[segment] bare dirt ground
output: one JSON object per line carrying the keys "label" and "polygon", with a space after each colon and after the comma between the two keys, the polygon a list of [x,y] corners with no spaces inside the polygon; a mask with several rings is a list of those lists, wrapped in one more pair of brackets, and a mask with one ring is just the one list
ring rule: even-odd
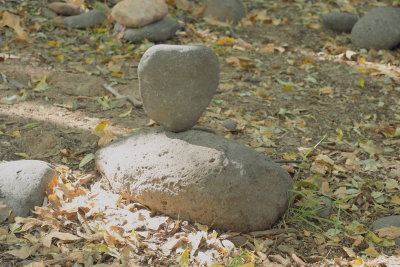
{"label": "bare dirt ground", "polygon": [[[282,164],[295,178],[295,198],[293,206],[275,228],[297,230],[293,232],[265,235],[254,238],[244,235],[246,241],[236,254],[228,255],[218,263],[227,265],[240,256],[238,265],[251,263],[262,266],[267,260],[273,264],[301,265],[295,256],[310,265],[351,265],[360,266],[365,262],[390,264],[390,256],[399,255],[400,251],[389,238],[369,231],[370,222],[380,217],[400,214],[400,52],[398,48],[391,51],[380,51],[360,49],[351,45],[349,34],[339,34],[319,27],[320,15],[333,9],[361,14],[373,7],[390,5],[393,1],[341,1],[337,3],[321,1],[250,1],[246,1],[249,15],[242,25],[236,28],[212,21],[204,21],[171,7],[171,13],[178,17],[185,27],[169,44],[202,44],[213,48],[220,58],[221,79],[218,91],[198,124],[215,130],[219,134],[246,144],[276,160],[306,160],[300,164]],[[111,84],[121,94],[139,98],[137,67],[141,56],[150,43],[134,45],[117,40],[107,28],[98,28],[85,31],[66,29],[44,18],[41,11],[46,1],[9,2],[1,9],[20,14],[31,38],[28,43],[13,42],[14,32],[7,27],[0,30],[0,160],[39,159],[64,168],[61,172],[75,173],[78,177],[95,172],[93,160],[79,169],[83,158],[99,149],[97,136],[92,131],[103,121],[108,121],[108,128],[117,136],[123,136],[138,128],[147,127],[149,120],[143,109],[133,107],[129,102],[116,98],[104,89],[103,84]],[[324,196],[329,196],[332,204],[332,213],[324,217],[316,214]],[[221,123],[229,118],[238,122],[238,130],[228,132]],[[0,262],[21,263],[21,258],[4,254],[0,258]],[[260,250],[259,241],[272,240],[273,244]],[[117,263],[114,257],[103,257],[101,263]],[[180,264],[176,261],[158,261],[158,265]],[[66,263],[53,262],[47,266],[73,266]],[[27,259],[33,260],[47,258],[36,254]],[[243,250],[255,257],[243,256]],[[31,27],[36,21],[41,27]],[[15,95],[18,101],[8,99]]]}

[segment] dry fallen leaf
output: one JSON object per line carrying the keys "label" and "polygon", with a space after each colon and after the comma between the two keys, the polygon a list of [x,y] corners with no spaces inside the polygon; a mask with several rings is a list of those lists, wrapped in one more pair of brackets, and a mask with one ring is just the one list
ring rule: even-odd
{"label": "dry fallen leaf", "polygon": [[7,26],[13,29],[16,33],[17,34],[17,38],[15,38],[16,41],[21,42],[28,42],[29,39],[27,34],[22,27],[22,23],[19,16],[13,14],[6,11],[5,10],[2,14],[2,18],[0,21],[0,28]]}
{"label": "dry fallen leaf", "polygon": [[390,239],[392,240],[400,237],[400,227],[391,226],[389,227],[382,228],[376,231],[377,232],[379,237],[384,238]]}
{"label": "dry fallen leaf", "polygon": [[41,240],[44,246],[50,248],[52,240],[52,238],[56,238],[61,240],[64,241],[74,241],[82,239],[83,238],[67,233],[57,232],[53,232],[49,234],[48,234],[41,238]]}

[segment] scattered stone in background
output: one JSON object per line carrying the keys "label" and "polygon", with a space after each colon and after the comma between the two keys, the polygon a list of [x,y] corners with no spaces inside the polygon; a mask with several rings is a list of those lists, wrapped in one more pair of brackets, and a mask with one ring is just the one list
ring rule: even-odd
{"label": "scattered stone in background", "polygon": [[56,13],[48,8],[43,8],[41,9],[41,13],[45,18],[50,19],[52,19],[56,17],[57,15]]}
{"label": "scattered stone in background", "polygon": [[160,127],[141,130],[131,135],[98,151],[96,155],[96,166],[99,171],[108,182],[115,193],[129,193],[139,202],[155,210],[176,218],[202,223],[219,229],[243,232],[263,230],[272,226],[287,209],[289,194],[292,184],[291,178],[286,171],[262,154],[233,140],[207,132],[191,130],[179,133],[165,131]]}
{"label": "scattered stone in background", "polygon": [[100,11],[96,10],[92,10],[85,13],[83,13],[79,15],[71,16],[64,18],[64,23],[68,26],[74,28],[83,29],[97,25],[100,25],[106,20],[107,16],[106,14]]}
{"label": "scattered stone in background", "polygon": [[208,0],[206,3],[206,8],[204,12],[204,17],[221,21],[225,22],[227,21],[236,24],[240,22],[240,20],[246,16],[246,10],[241,0]]}
{"label": "scattered stone in background", "polygon": [[[372,227],[373,231],[379,230],[380,229],[389,227],[393,226],[394,227],[400,227],[400,215],[396,215],[392,216],[389,216],[380,218],[376,220],[372,223]],[[400,237],[395,239],[395,243],[400,246]]]}
{"label": "scattered stone in background", "polygon": [[29,216],[31,211],[36,206],[41,206],[43,202],[47,186],[54,176],[55,172],[46,162],[35,160],[20,160],[18,161],[13,161],[4,163],[0,163],[0,200],[13,209],[13,213],[18,216],[25,217]]}
{"label": "scattered stone in background", "polygon": [[400,44],[400,8],[383,7],[372,10],[362,17],[354,26],[351,33],[351,39],[354,45],[363,48],[390,49]]}
{"label": "scattered stone in background", "polygon": [[322,197],[321,202],[321,206],[319,206],[320,209],[317,214],[318,216],[325,217],[329,216],[332,212],[333,206],[332,200],[328,197]]}
{"label": "scattered stone in background", "polygon": [[144,108],[149,117],[170,131],[177,132],[188,130],[194,126],[209,103],[214,95],[218,86],[219,80],[219,64],[217,56],[210,48],[202,46],[182,45],[156,45],[147,50],[141,59],[138,68],[139,86]]}
{"label": "scattered stone in background", "polygon": [[165,17],[168,13],[168,9],[167,5],[164,0],[122,0],[113,7],[111,14],[115,21],[127,27],[133,28],[143,26],[154,22],[160,20]]}
{"label": "scattered stone in background", "polygon": [[225,128],[230,131],[235,131],[237,127],[238,123],[235,121],[231,119],[227,119],[225,120],[224,120],[222,124],[224,128]]}
{"label": "scattered stone in background", "polygon": [[66,3],[60,2],[53,2],[48,5],[48,8],[56,13],[60,15],[68,16],[77,15],[81,14],[83,11],[79,8],[81,7],[74,6]]}
{"label": "scattered stone in background", "polygon": [[172,38],[176,33],[180,27],[180,24],[174,19],[168,16],[161,20],[144,26],[139,28],[128,28],[124,30],[124,28],[121,24],[117,23],[115,24],[114,31],[117,33],[124,31],[123,37],[122,38],[129,41],[136,43],[142,42],[145,39],[152,42],[158,42],[167,40]]}
{"label": "scattered stone in background", "polygon": [[331,13],[324,14],[322,17],[322,22],[323,26],[334,31],[341,32],[351,32],[352,29],[355,24],[358,20],[357,16],[353,14],[342,12],[329,12]]}

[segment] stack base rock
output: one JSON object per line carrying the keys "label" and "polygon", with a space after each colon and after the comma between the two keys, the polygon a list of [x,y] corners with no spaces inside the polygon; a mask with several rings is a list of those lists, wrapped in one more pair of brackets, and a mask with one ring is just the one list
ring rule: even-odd
{"label": "stack base rock", "polygon": [[116,193],[126,193],[141,203],[156,211],[178,218],[204,224],[218,229],[245,232],[261,230],[269,228],[274,224],[287,209],[289,194],[293,181],[286,171],[262,154],[235,141],[213,134],[201,131],[192,130],[179,133],[168,132],[159,127],[157,128],[141,130],[128,137],[99,150],[96,156],[96,167]]}
{"label": "stack base rock", "polygon": [[203,46],[181,45],[156,45],[147,50],[142,57],[138,67],[139,85],[144,108],[148,116],[169,131],[178,132],[188,130],[194,126],[210,102],[215,93],[218,86],[219,78],[219,65],[218,58],[211,49]]}

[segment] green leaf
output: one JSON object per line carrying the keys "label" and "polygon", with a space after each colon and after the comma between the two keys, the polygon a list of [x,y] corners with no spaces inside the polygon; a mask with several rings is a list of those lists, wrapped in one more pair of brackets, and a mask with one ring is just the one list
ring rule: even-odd
{"label": "green leaf", "polygon": [[81,161],[79,165],[79,168],[82,168],[83,167],[95,158],[95,155],[92,153],[90,153],[86,155],[85,156]]}

